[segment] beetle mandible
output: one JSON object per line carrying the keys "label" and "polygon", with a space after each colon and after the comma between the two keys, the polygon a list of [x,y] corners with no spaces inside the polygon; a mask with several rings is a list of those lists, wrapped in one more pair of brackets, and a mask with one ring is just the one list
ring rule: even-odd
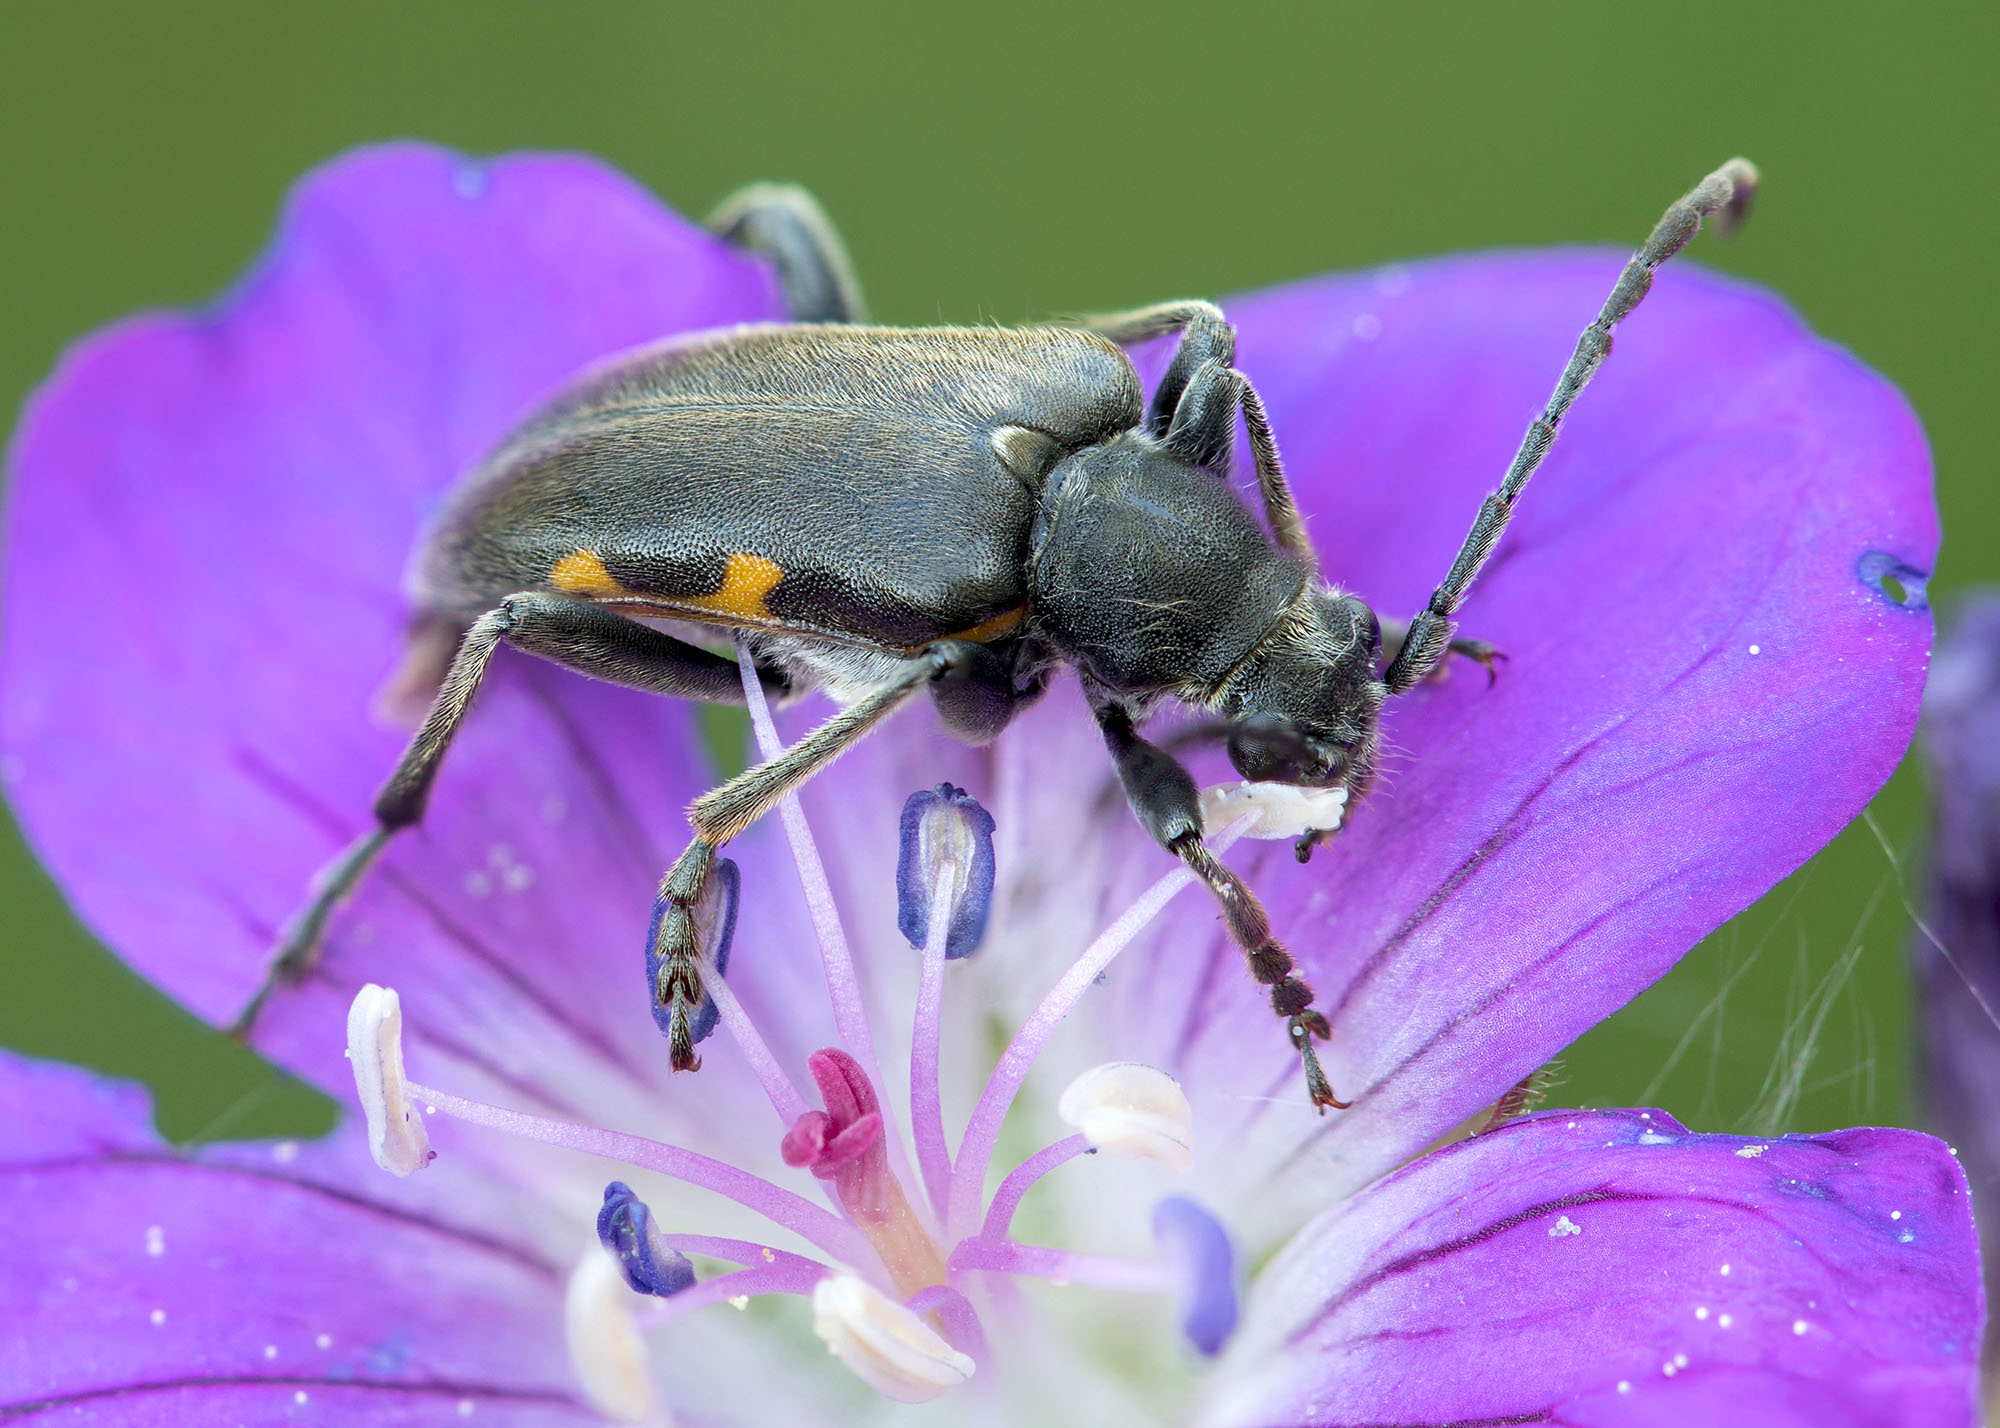
{"label": "beetle mandible", "polygon": [[[691,805],[692,842],[664,877],[651,950],[674,1069],[698,1068],[695,1027],[705,999],[693,917],[719,848],[920,691],[929,689],[944,726],[970,743],[991,741],[1064,664],[1075,668],[1137,820],[1207,885],[1300,1056],[1313,1105],[1342,1108],[1313,1050],[1332,1030],[1250,889],[1206,848],[1196,785],[1179,761],[1137,731],[1154,706],[1171,699],[1212,714],[1244,779],[1365,793],[1375,769],[1379,712],[1457,652],[1491,665],[1497,651],[1455,636],[1454,617],[1573,401],[1610,351],[1612,331],[1709,215],[1729,228],[1747,211],[1757,171],[1734,158],[1673,204],[1621,273],[1439,586],[1408,625],[1385,627],[1365,603],[1322,580],[1258,393],[1235,365],[1235,332],[1216,305],[1195,300],[1026,329],[870,327],[845,249],[817,204],[800,188],[757,184],[723,205],[710,227],[773,263],[794,322],[695,333],[619,358],[587,375],[531,417],[455,489],[417,554],[412,670],[427,671],[431,710],[374,805],[375,826],[336,859],[280,942],[271,975],[237,1024],[244,1033],[277,980],[308,966],[330,915],[396,832],[420,821],[442,759],[501,642],[592,677],[680,698],[741,705],[746,695],[734,660],[641,622],[649,617],[714,627],[743,642],[771,693],[825,689],[845,708],[782,754],[735,777]],[[1148,402],[1124,346],[1177,332],[1178,348]],[[1248,434],[1265,525],[1235,495],[1229,470],[1239,415]]]}

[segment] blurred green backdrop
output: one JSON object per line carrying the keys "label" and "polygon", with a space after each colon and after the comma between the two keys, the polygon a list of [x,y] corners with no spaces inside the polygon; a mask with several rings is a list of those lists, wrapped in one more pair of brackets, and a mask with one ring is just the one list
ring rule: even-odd
{"label": "blurred green backdrop", "polygon": [[[1934,594],[2000,576],[2000,494],[1990,464],[2000,436],[1994,149],[2000,126],[2000,19],[1991,7],[1471,5],[1006,4],[839,13],[827,5],[348,3],[336,7],[242,4],[8,6],[0,20],[0,256],[8,316],[0,334],[0,398],[11,413],[71,338],[134,308],[197,302],[229,283],[265,240],[283,191],[304,169],[350,145],[404,135],[473,149],[578,148],[607,157],[692,214],[748,178],[794,178],[813,187],[847,232],[880,317],[897,322],[1013,318],[1248,288],[1316,271],[1457,249],[1580,241],[1635,242],[1671,196],[1729,153],[1754,156],[1768,179],[1755,223],[1735,246],[1702,245],[1695,256],[1779,288],[1814,324],[1901,383],[1930,428],[1948,542]],[[1860,825],[1565,1058],[1557,1104],[1651,1102],[1707,1129],[1803,1129],[1911,1118],[1903,888],[1888,852],[1920,868],[1923,792],[1907,767]],[[330,1124],[330,1105],[202,1027],[133,977],[78,927],[7,823],[0,841],[0,1042],[151,1082],[164,1132],[177,1139],[311,1132]]]}

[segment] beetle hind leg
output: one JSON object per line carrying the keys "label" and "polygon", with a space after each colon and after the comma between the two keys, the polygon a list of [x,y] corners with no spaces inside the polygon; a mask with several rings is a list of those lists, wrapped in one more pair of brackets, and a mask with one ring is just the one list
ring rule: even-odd
{"label": "beetle hind leg", "polygon": [[775,267],[786,305],[794,321],[805,323],[858,323],[867,321],[866,304],[845,245],[817,200],[803,186],[757,182],[728,196],[707,219],[707,227],[721,238],[767,259]]}
{"label": "beetle hind leg", "polygon": [[238,1040],[247,1039],[268,999],[279,986],[302,979],[313,968],[333,910],[355,890],[386,844],[399,831],[421,821],[440,766],[501,642],[583,674],[655,693],[708,702],[743,704],[744,695],[735,663],[588,602],[553,595],[522,593],[510,597],[469,624],[431,703],[430,711],[374,803],[374,825],[327,865],[315,881],[313,900],[282,932],[265,979],[227,1031]]}

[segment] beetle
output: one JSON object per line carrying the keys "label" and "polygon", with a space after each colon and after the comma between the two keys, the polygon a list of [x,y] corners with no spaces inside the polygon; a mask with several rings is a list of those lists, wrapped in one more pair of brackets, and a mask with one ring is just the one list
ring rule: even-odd
{"label": "beetle", "polygon": [[[1313,1050],[1332,1030],[1250,889],[1207,849],[1196,784],[1178,760],[1138,732],[1149,712],[1168,699],[1208,712],[1244,779],[1365,793],[1375,769],[1380,713],[1389,696],[1410,692],[1454,650],[1493,666],[1494,649],[1456,636],[1454,617],[1575,398],[1608,354],[1613,330],[1707,216],[1729,228],[1747,211],[1757,172],[1735,158],[1676,201],[1625,267],[1430,599],[1407,625],[1384,625],[1365,602],[1322,579],[1257,389],[1235,366],[1235,331],[1217,306],[1199,299],[1024,329],[869,326],[846,251],[819,206],[800,188],[758,184],[723,205],[711,229],[772,262],[794,321],[682,335],[596,368],[530,417],[452,491],[415,560],[413,666],[435,690],[428,714],[374,805],[375,826],[337,859],[277,947],[272,975],[238,1024],[245,1031],[274,984],[308,965],[330,915],[396,832],[420,821],[442,759],[502,642],[594,678],[685,699],[740,705],[748,697],[736,661],[643,621],[693,622],[741,642],[770,693],[824,689],[844,708],[789,749],[731,779],[691,805],[692,841],[662,880],[650,951],[656,1007],[676,1070],[693,1070],[705,996],[694,918],[719,848],[899,707],[928,689],[944,727],[971,743],[994,739],[1064,665],[1075,669],[1137,821],[1207,885],[1300,1057],[1313,1105],[1342,1108]],[[1149,400],[1125,347],[1171,334],[1179,345]],[[1239,416],[1248,435],[1264,522],[1238,497],[1229,472]]]}

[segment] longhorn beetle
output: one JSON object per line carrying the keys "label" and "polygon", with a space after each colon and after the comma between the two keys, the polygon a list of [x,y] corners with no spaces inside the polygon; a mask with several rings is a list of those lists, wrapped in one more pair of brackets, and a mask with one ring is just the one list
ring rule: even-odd
{"label": "longhorn beetle", "polygon": [[[1442,581],[1408,626],[1384,627],[1365,603],[1322,580],[1259,394],[1235,364],[1235,333],[1218,307],[1199,299],[1022,330],[869,327],[845,249],[815,202],[799,188],[755,185],[722,206],[710,227],[773,262],[794,322],[694,333],[618,359],[588,374],[526,421],[455,489],[418,552],[413,660],[436,689],[429,713],[373,807],[376,824],[324,872],[314,899],[286,931],[269,979],[237,1024],[245,1032],[277,979],[307,966],[329,916],[395,832],[420,821],[440,763],[502,641],[591,677],[686,699],[743,704],[737,663],[633,617],[690,622],[732,632],[773,694],[824,688],[845,708],[791,748],[735,777],[691,805],[692,842],[664,877],[650,951],[674,1069],[696,1069],[695,1029],[705,998],[693,916],[720,847],[923,689],[952,733],[974,744],[993,739],[1064,664],[1074,666],[1137,820],[1208,886],[1298,1052],[1314,1105],[1340,1107],[1313,1048],[1331,1029],[1249,888],[1207,849],[1195,782],[1175,758],[1136,732],[1151,708],[1172,698],[1218,717],[1232,764],[1247,779],[1365,792],[1375,769],[1379,713],[1388,696],[1410,692],[1453,650],[1491,664],[1491,647],[1455,637],[1454,617],[1575,398],[1610,351],[1613,331],[1708,215],[1731,227],[1747,210],[1757,173],[1734,158],[1674,203],[1623,270]],[[1148,403],[1124,346],[1177,332],[1178,348]],[[1232,490],[1228,472],[1239,413],[1248,434],[1266,531]]]}

